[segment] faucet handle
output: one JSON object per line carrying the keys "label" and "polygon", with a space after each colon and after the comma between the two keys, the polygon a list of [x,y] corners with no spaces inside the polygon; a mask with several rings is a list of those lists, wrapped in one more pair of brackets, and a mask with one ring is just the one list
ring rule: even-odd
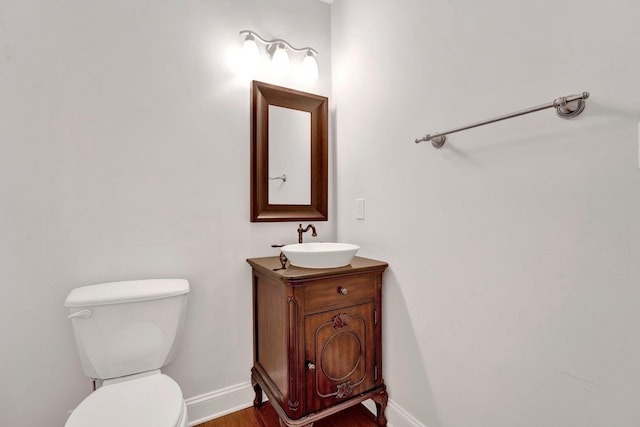
{"label": "faucet handle", "polygon": [[284,244],[272,244],[271,247],[274,248],[280,248],[286,245]]}
{"label": "faucet handle", "polygon": [[283,252],[280,252],[279,259],[279,260],[281,264],[281,268],[275,268],[271,270],[273,271],[285,270],[287,269],[287,265],[288,259]]}

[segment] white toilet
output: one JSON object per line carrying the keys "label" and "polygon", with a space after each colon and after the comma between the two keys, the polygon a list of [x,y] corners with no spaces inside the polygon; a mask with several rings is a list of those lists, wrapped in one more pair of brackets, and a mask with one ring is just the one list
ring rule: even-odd
{"label": "white toilet", "polygon": [[81,287],[72,290],[65,302],[70,311],[76,342],[84,373],[90,378],[103,380],[102,386],[85,398],[72,413],[64,427],[186,427],[188,420],[186,405],[179,385],[167,375],[161,373],[160,369],[175,358],[176,344],[183,327],[189,290],[189,282],[182,279],[156,279],[108,283]]}

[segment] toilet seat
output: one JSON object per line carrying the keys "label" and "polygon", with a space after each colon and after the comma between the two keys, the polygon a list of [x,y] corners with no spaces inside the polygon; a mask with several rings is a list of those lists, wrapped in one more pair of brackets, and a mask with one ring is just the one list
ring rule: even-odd
{"label": "toilet seat", "polygon": [[187,419],[186,408],[181,390],[177,383],[167,375],[157,374],[105,385],[84,399],[72,413],[67,422],[65,427],[162,427],[179,427],[186,426]]}

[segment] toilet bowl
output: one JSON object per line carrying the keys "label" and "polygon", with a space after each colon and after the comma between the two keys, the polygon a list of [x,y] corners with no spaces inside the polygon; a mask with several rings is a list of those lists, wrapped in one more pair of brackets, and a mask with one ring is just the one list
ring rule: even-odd
{"label": "toilet bowl", "polygon": [[187,427],[187,415],[186,406],[179,386],[174,380],[159,372],[149,375],[114,383],[105,384],[82,401],[67,420],[65,427],[140,427],[144,426],[153,427]]}
{"label": "toilet bowl", "polygon": [[64,303],[69,309],[83,370],[90,378],[103,380],[102,386],[85,398],[72,412],[64,427],[186,427],[188,422],[187,408],[180,388],[177,382],[159,370],[174,359],[177,339],[181,332],[185,314],[189,283],[184,279],[162,279],[118,282],[86,286],[72,290]]}

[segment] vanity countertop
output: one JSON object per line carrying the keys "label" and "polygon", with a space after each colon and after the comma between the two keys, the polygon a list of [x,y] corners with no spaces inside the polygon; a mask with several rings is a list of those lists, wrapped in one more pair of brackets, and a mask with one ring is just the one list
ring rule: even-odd
{"label": "vanity countertop", "polygon": [[253,268],[278,279],[287,281],[306,280],[320,277],[324,277],[357,273],[368,271],[377,271],[387,269],[388,263],[381,261],[355,256],[349,265],[341,267],[331,268],[306,268],[289,265],[286,269],[280,269],[281,264],[278,256],[271,256],[273,257],[250,258],[246,260]]}

